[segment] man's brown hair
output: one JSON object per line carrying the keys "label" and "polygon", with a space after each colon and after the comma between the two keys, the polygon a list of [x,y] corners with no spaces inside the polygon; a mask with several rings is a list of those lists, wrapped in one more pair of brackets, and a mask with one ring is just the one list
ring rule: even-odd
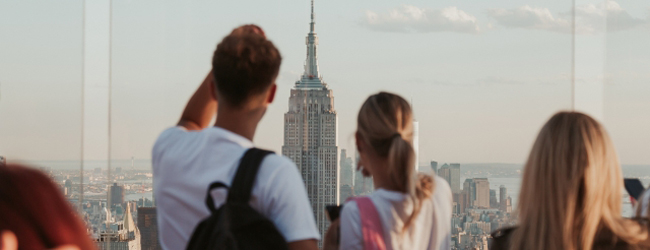
{"label": "man's brown hair", "polygon": [[224,101],[236,107],[240,106],[252,95],[263,93],[266,90],[273,84],[278,74],[282,58],[279,52],[272,42],[266,39],[265,35],[262,29],[255,25],[244,25],[233,30],[231,34],[224,38],[218,45],[214,55],[212,63],[216,86],[221,98],[226,100],[219,100],[219,102]]}

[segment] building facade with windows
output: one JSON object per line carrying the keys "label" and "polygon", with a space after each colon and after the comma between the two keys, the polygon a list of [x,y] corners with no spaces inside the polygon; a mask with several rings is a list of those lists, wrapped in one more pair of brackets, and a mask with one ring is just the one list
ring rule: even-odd
{"label": "building facade with windows", "polygon": [[460,185],[460,164],[458,163],[453,163],[449,164],[444,164],[438,171],[438,175],[444,179],[449,183],[452,193],[460,193],[461,190]]}
{"label": "building facade with windows", "polygon": [[141,250],[157,250],[161,249],[159,241],[158,227],[157,222],[157,212],[156,207],[137,207],[137,226],[140,231],[141,240]]}
{"label": "building facade with windows", "polygon": [[475,207],[482,208],[486,209],[491,207],[490,204],[490,195],[489,182],[487,178],[474,178],[474,181],[476,185],[476,199],[475,204],[474,202]]}
{"label": "building facade with windows", "polygon": [[117,230],[109,230],[109,232],[104,232],[100,233],[99,238],[95,241],[99,250],[141,250],[141,237],[140,232],[134,222],[131,212],[130,203],[127,203],[127,208],[122,221],[117,223]]}
{"label": "building facade with windows", "polygon": [[302,176],[318,228],[323,236],[329,225],[329,221],[324,210],[326,205],[338,204],[339,198],[339,178],[337,128],[338,130],[337,115],[335,108],[333,92],[323,80],[319,72],[317,57],[318,38],[315,31],[314,6],[312,0],[310,31],[306,39],[307,51],[307,57],[303,74],[291,90],[289,102],[289,110],[284,116],[284,142],[281,153],[291,159],[297,166]]}

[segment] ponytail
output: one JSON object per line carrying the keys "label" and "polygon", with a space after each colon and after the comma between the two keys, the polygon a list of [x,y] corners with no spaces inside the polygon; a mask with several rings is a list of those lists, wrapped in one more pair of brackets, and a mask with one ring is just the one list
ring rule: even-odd
{"label": "ponytail", "polygon": [[407,193],[413,193],[415,189],[415,186],[410,184],[414,183],[414,165],[415,155],[414,150],[411,144],[402,138],[400,134],[396,134],[397,136],[393,136],[389,149],[388,158],[388,168],[387,170],[392,179],[393,183],[398,184],[402,184],[396,186],[403,188],[402,192]]}
{"label": "ponytail", "polygon": [[430,176],[422,174],[418,175],[415,166],[415,153],[412,143],[413,121],[410,105],[402,98],[393,94],[382,92],[368,98],[361,108],[358,118],[358,127],[357,131],[368,145],[380,156],[387,158],[387,171],[391,185],[409,196],[406,202],[410,201],[413,205],[413,212],[406,218],[402,230],[402,234],[410,227],[420,211],[425,200],[431,197],[434,187],[434,179]]}

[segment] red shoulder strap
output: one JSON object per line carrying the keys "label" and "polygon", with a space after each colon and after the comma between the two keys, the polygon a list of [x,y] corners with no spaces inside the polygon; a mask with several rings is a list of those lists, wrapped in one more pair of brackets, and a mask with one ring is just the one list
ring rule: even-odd
{"label": "red shoulder strap", "polygon": [[361,220],[363,240],[364,242],[364,250],[385,250],[386,248],[383,233],[381,220],[374,204],[370,198],[365,196],[363,197],[359,197],[354,199],[358,207]]}

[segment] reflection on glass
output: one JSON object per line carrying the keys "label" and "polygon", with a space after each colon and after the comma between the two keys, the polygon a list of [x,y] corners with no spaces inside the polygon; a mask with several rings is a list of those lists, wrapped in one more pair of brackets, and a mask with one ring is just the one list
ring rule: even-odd
{"label": "reflection on glass", "polygon": [[5,162],[22,164],[39,169],[52,178],[57,188],[80,214],[87,214],[86,206],[89,202],[83,199],[83,193],[91,191],[86,184],[91,180],[88,176],[83,176],[81,170],[82,83],[83,60],[82,29],[83,25],[81,1],[0,1],[0,60],[0,167]]}
{"label": "reflection on glass", "polygon": [[[373,190],[372,180],[362,178],[355,170],[355,147],[353,137],[358,109],[367,96],[382,90],[397,93],[411,100],[419,127],[418,163],[420,171],[439,175],[450,184],[456,205],[453,222],[454,233],[483,234],[510,223],[509,214],[516,209],[522,166],[539,129],[554,112],[571,109],[571,5],[565,1],[529,1],[522,2],[413,3],[401,2],[374,3],[331,1],[316,2],[315,18],[319,47],[319,69],[333,92],[337,116],[338,147],[346,153],[340,152],[340,197],[367,194]],[[80,205],[91,234],[97,241],[112,242],[122,226],[132,220],[138,225],[143,246],[156,244],[154,202],[152,192],[150,153],[155,140],[162,130],[176,123],[185,104],[210,68],[212,54],[218,41],[239,24],[259,23],[283,54],[276,98],[259,127],[255,141],[258,146],[280,152],[284,139],[284,119],[291,90],[303,75],[305,60],[305,34],[310,31],[309,1],[296,1],[282,6],[272,2],[259,2],[253,9],[246,2],[112,1],[111,22],[111,175],[107,173],[104,146],[90,146],[84,172],[84,202],[80,204],[81,111],[82,57],[82,6],[80,2],[66,3],[7,1],[0,2],[0,109],[0,156],[10,162],[21,161],[47,170],[73,204]],[[645,185],[650,184],[650,131],[650,101],[650,75],[646,69],[650,62],[647,3],[637,0],[624,2],[609,1],[605,4],[577,4],[575,31],[580,37],[606,33],[605,92],[605,123],[617,147],[625,176],[641,177]],[[496,215],[497,223],[467,221],[467,216],[487,211]],[[88,128],[86,138],[105,138],[106,129]],[[606,30],[589,21],[607,16]],[[631,205],[624,199],[624,215],[632,215]],[[103,86],[89,86],[89,92],[103,93]],[[106,119],[92,114],[86,120]],[[106,104],[88,103],[103,110]]]}
{"label": "reflection on glass", "polygon": [[[553,113],[571,108],[571,47],[570,4],[565,1],[531,1],[524,3],[449,3],[410,5],[406,3],[345,3],[346,11],[340,11],[341,2],[316,2],[315,19],[319,42],[318,58],[320,70],[334,94],[338,123],[338,146],[347,151],[340,173],[353,173],[355,145],[352,139],[357,113],[362,102],[369,95],[385,89],[411,99],[419,126],[419,169],[432,174],[434,165],[439,175],[446,175],[456,192],[457,218],[454,225],[466,230],[461,214],[467,214],[468,208],[487,209],[501,215],[516,208],[520,172],[538,130]],[[309,31],[310,9],[308,0],[280,6],[264,2],[251,9],[243,3],[192,2],[117,1],[113,5],[113,90],[113,162],[124,161],[123,168],[128,168],[128,158],[147,159],[157,135],[165,128],[175,124],[184,105],[210,67],[211,56],[217,42],[238,24],[259,23],[283,54],[283,64],[277,82],[279,87],[275,103],[269,108],[255,138],[256,145],[280,152],[284,137],[284,115],[287,111],[290,92],[303,73],[305,60],[305,34]],[[351,181],[356,194],[373,191],[370,179],[339,177]],[[493,229],[480,223],[468,226],[486,233]],[[350,194],[351,188],[340,188]],[[504,216],[503,225],[509,223]]]}
{"label": "reflection on glass", "polygon": [[[650,34],[648,30],[650,23],[647,13],[650,4],[645,1],[610,1],[607,10],[606,52],[606,62],[603,76],[605,80],[604,123],[609,131],[616,146],[623,169],[624,177],[640,178],[647,189],[650,182],[650,133],[650,103],[647,98],[650,94],[650,74],[647,68],[650,63],[650,51],[647,46],[650,42]],[[624,215],[633,216],[629,197],[625,192],[624,199]]]}

